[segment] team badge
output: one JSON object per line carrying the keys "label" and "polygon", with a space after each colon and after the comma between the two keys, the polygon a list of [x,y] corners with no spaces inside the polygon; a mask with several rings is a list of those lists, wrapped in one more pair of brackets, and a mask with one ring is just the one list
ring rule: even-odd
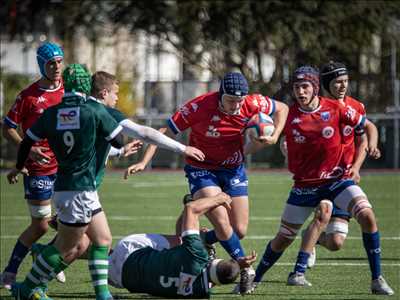
{"label": "team badge", "polygon": [[343,128],[342,134],[343,132],[343,136],[349,136],[352,132],[353,130],[351,126],[347,125]]}
{"label": "team badge", "polygon": [[322,112],[321,115],[320,114],[322,120],[326,122],[327,121],[330,119],[330,112]]}
{"label": "team badge", "polygon": [[221,133],[219,131],[218,133],[217,127],[216,129],[213,125],[209,125],[208,129],[206,133],[206,136],[209,137],[217,138],[220,137]]}
{"label": "team badge", "polygon": [[191,106],[193,110],[193,112],[196,112],[198,108],[198,105],[195,103],[191,103]]}
{"label": "team badge", "polygon": [[328,127],[324,127],[322,131],[322,136],[327,139],[331,138],[334,134],[334,129],[330,126],[326,126]]}
{"label": "team badge", "polygon": [[44,96],[39,96],[37,99],[37,103],[41,103],[46,102],[46,98],[42,97]]}
{"label": "team badge", "polygon": [[57,115],[57,124],[56,129],[58,130],[79,129],[80,129],[80,108],[78,107],[73,107],[71,108],[63,108],[58,110]]}

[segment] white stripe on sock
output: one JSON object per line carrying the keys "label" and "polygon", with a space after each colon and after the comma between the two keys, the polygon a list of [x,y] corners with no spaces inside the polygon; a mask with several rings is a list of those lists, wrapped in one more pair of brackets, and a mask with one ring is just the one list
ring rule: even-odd
{"label": "white stripe on sock", "polygon": [[38,285],[39,284],[41,283],[40,280],[39,280],[30,273],[28,273],[27,278],[33,282],[33,283]]}
{"label": "white stripe on sock", "polygon": [[108,280],[106,279],[102,279],[100,280],[95,281],[91,282],[93,283],[93,286],[106,285],[108,285]]}
{"label": "white stripe on sock", "polygon": [[53,268],[49,265],[48,264],[43,258],[42,255],[39,255],[38,259],[37,259],[41,264],[42,265],[48,270],[46,271],[53,272],[54,270],[54,268]]}
{"label": "white stripe on sock", "polygon": [[98,265],[108,265],[108,260],[89,260],[88,264],[89,266]]}
{"label": "white stripe on sock", "polygon": [[93,269],[89,271],[91,272],[90,273],[93,275],[107,275],[108,273],[108,269]]}
{"label": "white stripe on sock", "polygon": [[34,271],[35,271],[41,276],[47,279],[48,281],[51,277],[50,278],[51,274],[50,275],[41,270],[39,266],[37,264],[33,264],[33,266],[32,267]]}

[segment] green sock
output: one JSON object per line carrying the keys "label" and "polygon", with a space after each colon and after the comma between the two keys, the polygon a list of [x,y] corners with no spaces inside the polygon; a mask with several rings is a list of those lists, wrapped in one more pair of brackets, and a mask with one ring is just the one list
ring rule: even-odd
{"label": "green sock", "polygon": [[68,265],[63,260],[60,253],[53,245],[49,245],[44,248],[33,264],[32,268],[26,277],[23,283],[25,286],[31,290],[37,287],[42,287],[46,285],[48,281],[52,280],[58,272],[65,269]]}
{"label": "green sock", "polygon": [[100,246],[92,245],[90,248],[88,253],[89,259],[88,263],[93,285],[95,290],[96,295],[105,294],[109,294],[108,283],[108,246]]}

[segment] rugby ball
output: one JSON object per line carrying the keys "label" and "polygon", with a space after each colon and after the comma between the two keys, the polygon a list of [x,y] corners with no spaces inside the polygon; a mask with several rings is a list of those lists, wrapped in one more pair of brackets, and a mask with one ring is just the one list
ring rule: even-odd
{"label": "rugby ball", "polygon": [[261,136],[271,136],[273,133],[275,129],[273,121],[271,117],[264,113],[260,112],[251,117],[247,124],[246,129],[246,134],[247,134],[256,138],[260,137]]}

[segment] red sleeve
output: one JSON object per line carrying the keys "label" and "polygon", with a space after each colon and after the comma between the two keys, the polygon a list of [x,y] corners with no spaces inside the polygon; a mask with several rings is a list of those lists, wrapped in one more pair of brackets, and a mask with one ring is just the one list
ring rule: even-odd
{"label": "red sleeve", "polygon": [[262,112],[272,117],[276,109],[275,100],[263,95],[259,94],[253,94],[252,97],[251,102],[252,106],[256,106],[257,108],[257,112]]}
{"label": "red sleeve", "polygon": [[341,122],[354,128],[355,127],[363,127],[365,122],[365,115],[362,115],[353,108],[350,106],[341,106],[340,109],[340,120]]}
{"label": "red sleeve", "polygon": [[174,113],[168,121],[168,125],[172,131],[176,134],[185,130],[190,127],[197,122],[203,110],[204,102],[203,105],[199,105],[199,100],[201,100],[201,96],[186,103],[180,107],[178,111]]}
{"label": "red sleeve", "polygon": [[16,98],[15,102],[7,114],[7,115],[4,120],[7,125],[12,128],[17,128],[23,119],[24,113],[26,110],[26,101],[24,101],[24,97],[20,93]]}

